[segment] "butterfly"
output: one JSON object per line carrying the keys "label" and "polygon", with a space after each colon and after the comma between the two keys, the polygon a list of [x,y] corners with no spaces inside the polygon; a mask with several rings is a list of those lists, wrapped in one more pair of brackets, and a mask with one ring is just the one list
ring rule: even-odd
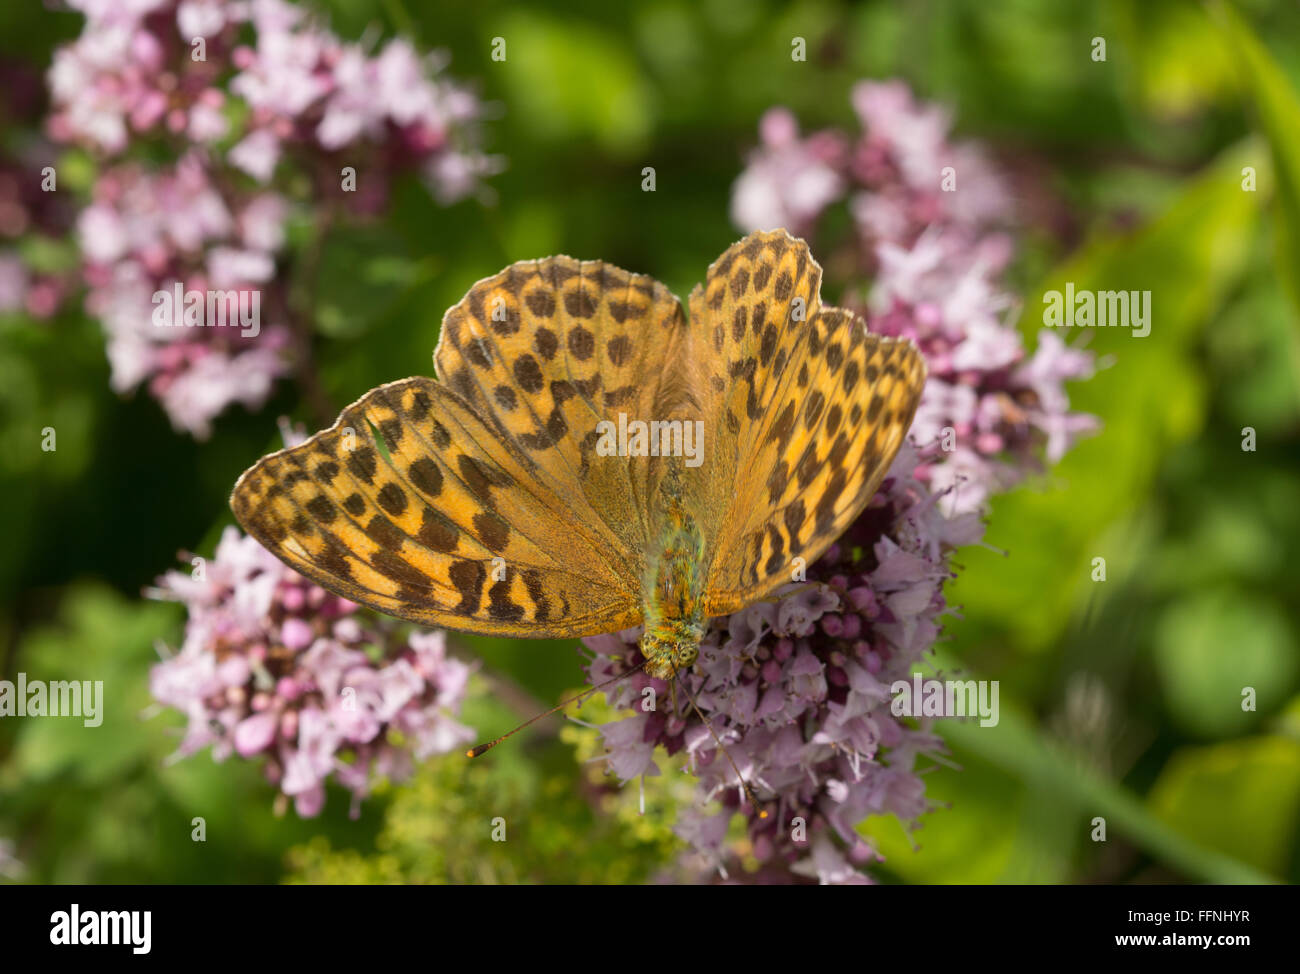
{"label": "butterfly", "polygon": [[693,665],[709,619],[729,614],[767,595],[823,553],[870,501],[907,433],[927,375],[923,358],[911,342],[869,334],[861,317],[820,303],[821,270],[805,242],[779,230],[752,233],[725,251],[689,296],[689,318],[664,284],[604,263],[561,256],[517,263],[477,283],[444,317],[434,360],[437,378],[414,377],[380,386],[343,411],[335,425],[298,445],[264,457],[238,479],[230,503],[240,525],[283,561],[324,588],[381,612],[425,625],[518,637],[582,637],[645,625],[641,645],[647,675],[668,680]]}

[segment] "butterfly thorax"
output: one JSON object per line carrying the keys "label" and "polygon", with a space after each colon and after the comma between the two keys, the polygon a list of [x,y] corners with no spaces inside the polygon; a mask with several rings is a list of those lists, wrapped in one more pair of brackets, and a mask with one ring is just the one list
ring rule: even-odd
{"label": "butterfly thorax", "polygon": [[678,476],[674,473],[668,476],[661,487],[664,515],[662,522],[664,526],[658,555],[651,559],[647,576],[644,608],[645,626],[640,649],[646,658],[645,673],[654,678],[669,680],[690,668],[696,661],[706,625],[703,607],[705,542],[696,522],[684,506]]}

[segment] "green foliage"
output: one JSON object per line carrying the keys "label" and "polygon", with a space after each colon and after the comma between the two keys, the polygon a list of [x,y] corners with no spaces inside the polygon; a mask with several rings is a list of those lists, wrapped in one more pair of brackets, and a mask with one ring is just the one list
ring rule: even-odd
{"label": "green foliage", "polygon": [[1202,748],[1188,748],[1173,755],[1149,794],[1149,806],[1154,814],[1182,834],[1281,878],[1297,844],[1295,823],[1300,811],[1300,743],[1292,737],[1272,735],[1236,740]]}
{"label": "green foliage", "polygon": [[[1289,632],[1285,614],[1279,606],[1227,587],[1201,589],[1168,605],[1157,619],[1153,645],[1158,675],[1171,717],[1178,727],[1198,736],[1220,738],[1251,729],[1262,715],[1278,709],[1294,685],[1298,668],[1297,647]],[[1243,710],[1241,688],[1253,688],[1258,693],[1257,710]]]}
{"label": "green foliage", "polygon": [[1214,6],[1229,37],[1263,133],[1268,140],[1276,170],[1275,226],[1274,231],[1279,277],[1287,288],[1296,306],[1300,308],[1300,160],[1300,98],[1292,84],[1261,41],[1230,5],[1219,2]]}
{"label": "green foliage", "polygon": [[[500,62],[509,103],[516,107],[517,121],[536,138],[561,143],[590,140],[619,157],[644,148],[655,119],[651,92],[624,40],[614,33],[585,23],[518,9],[499,19],[489,18],[483,40],[495,44],[498,37],[503,42],[504,56]],[[511,48],[510,39],[527,39]]]}
{"label": "green foliage", "polygon": [[[668,864],[679,845],[665,823],[671,807],[657,801],[639,823],[630,815],[626,797],[616,785],[595,775],[574,775],[574,749],[552,738],[539,743],[511,742],[474,761],[456,753],[426,763],[413,781],[396,789],[371,855],[333,846],[321,836],[289,852],[290,882],[342,884],[408,883],[427,884],[607,883],[643,883]],[[597,750],[593,731],[565,731],[564,738],[590,755]],[[485,721],[508,722],[511,716],[504,708],[488,706],[468,715]]]}

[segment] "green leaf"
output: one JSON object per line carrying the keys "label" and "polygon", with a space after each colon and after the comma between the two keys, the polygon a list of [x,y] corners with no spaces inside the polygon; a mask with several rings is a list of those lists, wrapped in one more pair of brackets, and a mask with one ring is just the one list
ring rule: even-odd
{"label": "green leaf", "polygon": [[[279,877],[284,849],[322,832],[338,842],[366,842],[384,805],[377,796],[366,803],[371,817],[355,822],[348,819],[348,794],[333,786],[325,812],[314,820],[272,814],[275,788],[265,781],[260,763],[233,759],[217,765],[206,752],[172,765],[164,761],[177,745],[185,716],[156,706],[149,693],[149,670],[158,659],[154,641],[179,633],[178,606],[125,598],[100,583],[85,583],[64,589],[54,622],[31,628],[19,642],[15,671],[25,672],[29,680],[103,680],[102,724],[88,728],[76,717],[34,717],[0,720],[8,759],[0,764],[0,835],[18,835],[33,883],[179,882],[202,875],[209,882],[273,882]],[[200,843],[190,838],[196,817],[206,822],[207,839]]]}
{"label": "green leaf", "polygon": [[913,884],[1061,883],[1069,880],[1070,854],[1079,835],[1079,817],[1072,804],[1058,793],[1041,790],[1018,779],[968,747],[954,747],[954,758],[960,769],[939,767],[925,777],[927,799],[936,809],[921,818],[915,831],[907,831],[895,816],[872,816],[860,828],[885,858],[883,869]]}
{"label": "green leaf", "polygon": [[1119,67],[1128,69],[1129,80],[1147,110],[1162,118],[1182,118],[1226,99],[1236,90],[1232,59],[1221,43],[1215,23],[1201,6],[1181,0],[1119,0],[1114,4],[1127,57],[1119,58]]}
{"label": "green leaf", "polygon": [[1253,101],[1260,129],[1268,141],[1274,162],[1276,218],[1274,229],[1279,274],[1296,306],[1300,311],[1300,97],[1267,48],[1235,10],[1227,3],[1217,3],[1213,6],[1244,75],[1246,89]]}
{"label": "green leaf", "polygon": [[[1226,587],[1191,593],[1165,609],[1156,623],[1154,646],[1156,666],[1167,706],[1175,723],[1184,730],[1201,737],[1222,737],[1247,731],[1262,713],[1268,713],[1282,705],[1295,683],[1298,667],[1295,643],[1282,610],[1274,603]],[[1243,711],[1243,691],[1245,687],[1255,688],[1257,711]]]}
{"label": "green leaf", "polygon": [[1300,333],[1293,325],[1295,313],[1287,287],[1273,271],[1274,264],[1265,257],[1258,262],[1252,279],[1207,338],[1209,364],[1224,402],[1224,409],[1235,428],[1253,427],[1262,439],[1285,438],[1300,413],[1300,372],[1296,366],[1296,348]]}
{"label": "green leaf", "polygon": [[86,727],[82,719],[70,716],[27,718],[22,722],[13,753],[10,773],[22,776],[28,784],[66,773],[85,784],[103,785],[120,779],[124,771],[142,760],[160,757],[167,745],[159,726],[141,720],[141,715],[151,703],[147,682],[140,679],[155,640],[174,624],[178,612],[174,606],[146,602],[128,603],[100,586],[77,588],[64,604],[66,609],[58,624],[31,632],[19,649],[19,659],[28,681],[89,681],[102,684],[100,725]]}
{"label": "green leaf", "polygon": [[331,339],[353,341],[368,333],[378,321],[390,313],[411,288],[433,276],[439,262],[434,256],[418,262],[406,253],[406,244],[397,234],[381,224],[362,227],[348,227],[330,233],[321,250],[313,320],[318,331]]}
{"label": "green leaf", "polygon": [[1284,736],[1264,736],[1181,750],[1170,759],[1149,794],[1148,805],[1153,815],[1194,842],[1279,877],[1284,876],[1293,852],[1296,836],[1294,824],[1300,812],[1300,741]]}

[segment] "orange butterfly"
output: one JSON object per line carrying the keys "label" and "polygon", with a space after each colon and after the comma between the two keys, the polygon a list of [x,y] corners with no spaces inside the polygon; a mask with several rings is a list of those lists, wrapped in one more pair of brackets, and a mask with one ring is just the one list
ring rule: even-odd
{"label": "orange butterfly", "polygon": [[346,409],[333,427],[292,448],[264,457],[240,478],[230,499],[235,515],[248,532],[293,568],[332,592],[386,613],[423,624],[472,632],[527,637],[587,636],[644,624],[645,671],[665,679],[694,663],[708,619],[738,610],[792,577],[792,568],[815,560],[859,514],[878,488],[910,425],[927,375],[922,356],[910,342],[870,335],[860,317],[820,303],[821,270],[805,243],[780,230],[751,234],[725,251],[691,295],[689,323],[677,298],[653,278],[563,256],[517,263],[478,283],[445,315],[434,359],[438,379],[415,377],[380,386]]}

